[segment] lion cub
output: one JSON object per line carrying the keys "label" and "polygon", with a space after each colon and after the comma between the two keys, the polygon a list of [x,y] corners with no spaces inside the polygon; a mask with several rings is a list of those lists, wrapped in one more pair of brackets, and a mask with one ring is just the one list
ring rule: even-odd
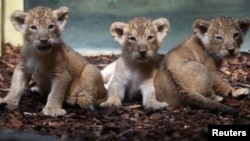
{"label": "lion cub", "polygon": [[[198,19],[193,23],[194,34],[178,46],[167,53],[156,76],[155,80],[156,96],[158,100],[166,102],[170,105],[177,106],[187,106],[206,109],[216,112],[222,112],[236,116],[239,114],[237,110],[217,102],[223,99],[221,96],[227,96],[230,94],[235,97],[240,95],[249,94],[249,89],[243,88],[236,90],[231,86],[220,78],[217,73],[222,64],[224,59],[234,57],[238,55],[243,38],[246,34],[250,24],[250,20],[248,18],[234,19],[227,17],[218,17],[209,21]],[[221,95],[219,97],[215,94]]]}
{"label": "lion cub", "polygon": [[64,6],[52,11],[49,7],[37,7],[32,9],[27,12],[19,11],[15,11],[11,16],[11,20],[16,30],[22,33],[24,40],[23,46],[21,49],[21,54],[20,61],[14,71],[12,80],[10,90],[6,97],[0,100],[0,103],[7,103],[7,108],[12,109],[17,108],[22,95],[23,95],[30,80],[32,75],[39,89],[43,93],[48,94],[47,102],[42,111],[44,115],[54,116],[58,116],[66,114],[66,111],[62,107],[62,103],[65,101],[70,104],[77,104],[81,107],[89,107],[97,99],[105,97],[106,92],[99,69],[85,60],[81,55],[75,52],[62,41],[61,37],[61,33],[67,21],[69,9]]}
{"label": "lion cub", "polygon": [[[155,95],[155,91],[153,83],[157,68],[157,52],[163,40],[167,33],[169,26],[168,20],[164,18],[160,18],[152,21],[148,19],[142,17],[140,18],[135,18],[128,22],[129,23],[117,22],[113,23],[110,28],[111,35],[113,36],[115,41],[119,43],[122,47],[122,52],[119,58],[113,63],[106,67],[111,69],[106,71],[108,73],[103,73],[103,78],[107,81],[111,78],[110,84],[108,87],[108,98],[106,102],[102,102],[100,106],[121,106],[121,101],[125,99],[125,96],[131,100],[137,97],[140,92],[142,95],[144,108],[153,110],[162,108],[168,105],[164,102],[157,102]],[[112,74],[113,70],[115,72]]]}

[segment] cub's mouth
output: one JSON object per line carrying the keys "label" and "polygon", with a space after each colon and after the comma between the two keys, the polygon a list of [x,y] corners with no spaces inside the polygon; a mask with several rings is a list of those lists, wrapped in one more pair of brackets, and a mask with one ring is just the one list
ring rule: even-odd
{"label": "cub's mouth", "polygon": [[37,46],[37,49],[41,51],[45,51],[51,49],[52,48],[52,44],[48,42],[44,43],[42,43]]}
{"label": "cub's mouth", "polygon": [[140,55],[136,56],[136,58],[137,62],[147,62],[149,59],[150,58],[146,55]]}
{"label": "cub's mouth", "polygon": [[237,54],[231,54],[233,55],[230,54],[225,56],[223,56],[227,59],[234,59],[239,55]]}
{"label": "cub's mouth", "polygon": [[227,50],[227,51],[224,55],[225,58],[229,59],[233,59],[237,57],[239,53],[239,52],[235,50],[231,51],[233,50]]}

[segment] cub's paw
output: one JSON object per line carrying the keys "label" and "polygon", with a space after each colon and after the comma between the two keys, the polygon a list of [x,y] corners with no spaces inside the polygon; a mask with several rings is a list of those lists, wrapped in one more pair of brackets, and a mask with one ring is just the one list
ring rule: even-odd
{"label": "cub's paw", "polygon": [[92,99],[91,97],[79,96],[71,96],[67,97],[65,101],[66,101],[66,103],[73,106],[74,105],[78,105],[82,108],[88,108],[93,104]]}
{"label": "cub's paw", "polygon": [[154,110],[162,109],[167,107],[169,105],[165,102],[159,102],[155,100],[149,100],[144,102],[143,101],[143,105],[145,109]]}
{"label": "cub's paw", "polygon": [[58,116],[65,115],[66,113],[67,112],[63,109],[58,107],[52,106],[45,106],[42,111],[43,114],[49,116],[57,117]]}
{"label": "cub's paw", "polygon": [[0,109],[5,108],[6,104],[7,105],[3,100],[4,99],[0,98]]}
{"label": "cub's paw", "polygon": [[101,107],[109,107],[116,106],[117,107],[122,105],[121,102],[121,100],[119,99],[108,99],[107,101],[100,104]]}
{"label": "cub's paw", "polygon": [[221,102],[225,99],[223,97],[219,96],[214,94],[214,95],[211,96],[211,100],[213,100],[217,102]]}
{"label": "cub's paw", "polygon": [[234,97],[238,97],[244,95],[248,95],[250,93],[250,89],[248,88],[240,88],[238,89],[237,89],[232,92],[232,96]]}
{"label": "cub's paw", "polygon": [[13,110],[17,108],[19,103],[17,100],[11,99],[0,99],[0,103],[1,105],[5,105],[5,107],[9,110]]}

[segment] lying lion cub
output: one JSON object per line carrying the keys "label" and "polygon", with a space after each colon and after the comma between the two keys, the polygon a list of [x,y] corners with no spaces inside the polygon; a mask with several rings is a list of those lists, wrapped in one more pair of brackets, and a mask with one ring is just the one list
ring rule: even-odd
{"label": "lying lion cub", "polygon": [[99,98],[104,98],[106,91],[104,87],[102,77],[98,68],[86,61],[82,56],[75,52],[65,44],[61,38],[61,33],[66,23],[68,17],[69,9],[65,6],[55,10],[45,7],[37,7],[28,11],[27,13],[22,11],[15,11],[11,16],[11,20],[16,30],[22,33],[24,40],[23,46],[21,49],[21,56],[20,61],[16,67],[13,76],[9,93],[5,98],[0,100],[0,103],[7,103],[7,108],[12,109],[17,108],[22,95],[23,95],[32,75],[39,89],[43,93],[48,94],[48,97],[46,105],[42,111],[44,115],[55,116],[65,115],[66,111],[62,107],[62,103],[65,101],[70,104],[77,104],[81,107],[88,107]]}
{"label": "lying lion cub", "polygon": [[108,98],[106,102],[102,102],[100,106],[120,106],[122,101],[126,97],[130,100],[136,98],[141,93],[142,95],[144,108],[153,110],[162,108],[168,105],[164,102],[159,102],[156,100],[155,93],[154,84],[153,86],[154,79],[157,69],[157,52],[163,40],[166,35],[168,30],[169,24],[168,20],[164,18],[160,18],[152,21],[150,19],[142,18],[135,18],[127,23],[120,22],[116,22],[111,25],[110,31],[115,41],[119,43],[122,47],[122,52],[118,60],[108,66],[102,71],[103,77],[107,83],[110,78],[110,83],[108,86]]}
{"label": "lying lion cub", "polygon": [[237,110],[217,102],[223,99],[221,96],[226,96],[231,95],[235,97],[242,95],[249,94],[249,89],[243,88],[235,90],[234,88],[220,78],[217,73],[222,64],[224,59],[234,57],[238,55],[243,38],[246,34],[250,24],[250,20],[247,18],[234,19],[227,17],[219,17],[209,21],[198,19],[193,24],[194,34],[178,46],[167,53],[156,76],[155,81],[156,95],[158,100],[166,102],[173,106],[187,106],[205,109],[217,112],[219,111],[236,116],[239,114]]}

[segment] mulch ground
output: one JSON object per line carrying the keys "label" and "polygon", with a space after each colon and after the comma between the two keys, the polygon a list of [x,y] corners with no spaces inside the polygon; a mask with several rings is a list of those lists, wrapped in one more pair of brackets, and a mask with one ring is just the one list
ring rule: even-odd
{"label": "mulch ground", "polygon": [[[207,141],[208,125],[223,125],[246,124],[250,125],[250,95],[236,99],[230,97],[225,99],[223,103],[233,107],[241,112],[241,117],[235,119],[229,115],[223,115],[220,113],[212,113],[202,110],[193,110],[189,108],[184,108],[178,109],[170,107],[164,110],[152,111],[144,110],[139,101],[129,102],[124,102],[123,106],[118,108],[96,108],[96,110],[82,109],[76,106],[69,106],[65,104],[64,107],[68,113],[64,116],[56,117],[50,117],[44,116],[40,113],[46,102],[46,97],[41,96],[27,91],[24,95],[17,110],[11,111],[6,110],[2,104],[0,107],[0,140],[3,141],[52,141],[82,141],[87,140],[108,141],[112,140],[125,141],[127,140],[132,141],[153,141],[157,140],[174,141]],[[220,72],[221,76],[235,87],[250,87],[250,52],[242,52],[237,58],[226,62]],[[4,97],[8,92],[14,68],[19,58],[19,49],[13,48],[10,44],[6,44],[4,48],[4,53],[0,60],[0,96]],[[97,66],[101,69],[118,57],[114,55],[106,56],[102,55],[100,56],[86,57],[89,61]]]}

